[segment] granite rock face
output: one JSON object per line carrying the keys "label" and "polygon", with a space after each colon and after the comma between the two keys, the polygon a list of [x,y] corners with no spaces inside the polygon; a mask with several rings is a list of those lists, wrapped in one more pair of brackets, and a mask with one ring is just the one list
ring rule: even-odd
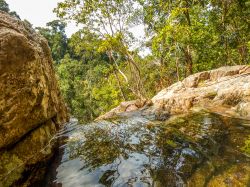
{"label": "granite rock face", "polygon": [[53,68],[50,50],[46,40],[23,22],[12,17],[7,14],[0,11],[0,182],[0,186],[8,186],[12,184],[21,177],[21,174],[32,164],[36,164],[45,160],[52,155],[53,142],[47,147],[45,151],[41,151],[50,141],[60,127],[68,120],[67,109],[60,95],[59,89]]}
{"label": "granite rock face", "polygon": [[138,111],[143,111],[144,115],[155,115],[156,118],[163,119],[167,119],[170,115],[186,113],[188,111],[197,107],[200,109],[205,109],[211,112],[217,113],[231,117],[250,119],[250,66],[244,65],[237,66],[229,66],[223,67],[209,71],[202,72],[194,74],[166,88],[161,91],[149,101],[130,101],[121,103],[120,105],[109,112],[96,119],[106,119],[122,115],[127,112]]}
{"label": "granite rock face", "polygon": [[210,110],[213,112],[228,114],[229,116],[238,117],[250,118],[250,66],[243,65],[241,66],[233,66],[223,67],[210,71],[201,72],[190,76],[180,82],[178,82],[167,88],[158,93],[152,100],[154,108],[160,109],[168,112],[171,114],[177,114],[182,113],[187,111],[194,106],[199,106]]}

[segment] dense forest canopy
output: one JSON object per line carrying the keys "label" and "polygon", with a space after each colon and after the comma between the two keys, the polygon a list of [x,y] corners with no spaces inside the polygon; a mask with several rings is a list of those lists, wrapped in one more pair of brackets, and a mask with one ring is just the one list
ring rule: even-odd
{"label": "dense forest canopy", "polygon": [[[193,73],[227,65],[250,64],[250,0],[244,0],[127,0],[62,0],[54,10],[59,19],[49,22],[45,28],[35,28],[47,39],[51,49],[56,71],[59,79],[62,92],[72,114],[84,121],[89,121],[115,107],[120,101],[135,99],[147,99],[151,97],[158,91],[176,81],[180,80]],[[138,41],[131,31],[131,28],[138,25],[144,25],[147,38],[138,45]],[[68,39],[65,33],[66,21],[74,21],[82,28]],[[4,0],[0,0],[0,10],[17,15],[11,12]],[[140,56],[139,52],[146,46],[152,52],[146,56]]]}

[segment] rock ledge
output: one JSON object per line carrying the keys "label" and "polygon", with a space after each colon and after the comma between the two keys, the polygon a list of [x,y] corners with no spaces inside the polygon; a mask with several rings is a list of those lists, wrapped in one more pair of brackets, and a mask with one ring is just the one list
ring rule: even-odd
{"label": "rock ledge", "polygon": [[242,65],[244,66],[233,66],[223,67],[210,71],[201,72],[190,76],[180,82],[178,82],[167,88],[159,92],[156,96],[152,98],[154,108],[161,109],[167,111],[171,114],[177,114],[181,113],[186,112],[191,108],[195,106],[199,106],[210,110],[213,112],[224,113],[232,116],[233,117],[239,117],[250,118],[250,66]]}
{"label": "rock ledge", "polygon": [[197,73],[186,78],[182,81],[180,81],[166,88],[161,91],[149,101],[134,101],[124,102],[114,109],[98,118],[99,119],[107,119],[123,113],[132,111],[143,110],[145,115],[150,114],[155,114],[156,118],[158,116],[163,119],[170,115],[179,114],[187,112],[192,108],[196,107],[231,117],[250,119],[250,66],[244,65],[240,65],[238,66],[228,66],[219,68],[214,70]]}

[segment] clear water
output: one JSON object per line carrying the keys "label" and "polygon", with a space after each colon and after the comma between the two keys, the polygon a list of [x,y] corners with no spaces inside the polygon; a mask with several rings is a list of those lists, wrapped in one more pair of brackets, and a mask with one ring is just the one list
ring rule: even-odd
{"label": "clear water", "polygon": [[[81,186],[88,187],[98,187],[109,186],[124,187],[128,186],[139,187],[153,186],[158,187],[187,186],[211,186],[217,182],[222,181],[229,185],[240,184],[248,187],[250,179],[247,172],[239,174],[238,169],[249,171],[250,163],[248,145],[249,137],[250,133],[249,122],[245,121],[232,119],[212,114],[204,113],[193,113],[186,116],[176,116],[164,121],[159,121],[145,117],[139,114],[132,114],[128,116],[108,121],[103,121],[95,122],[83,125],[79,124],[76,119],[71,119],[71,121],[59,135],[61,138],[61,144],[56,158],[49,168],[46,180],[44,186],[52,186],[75,187]],[[233,177],[238,173],[239,179]],[[241,169],[243,165],[245,169]]]}

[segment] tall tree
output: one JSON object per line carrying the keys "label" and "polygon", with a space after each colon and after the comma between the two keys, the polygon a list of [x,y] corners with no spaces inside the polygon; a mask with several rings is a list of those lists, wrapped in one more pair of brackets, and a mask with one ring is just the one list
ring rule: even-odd
{"label": "tall tree", "polygon": [[[138,98],[144,98],[143,87],[141,80],[141,73],[138,64],[135,60],[134,54],[130,51],[133,41],[133,37],[131,32],[129,32],[130,20],[133,16],[136,9],[132,8],[136,6],[135,2],[131,0],[100,0],[86,1],[82,0],[78,1],[68,0],[58,4],[58,7],[55,11],[59,17],[71,20],[72,19],[83,26],[85,28],[96,34],[103,41],[100,47],[100,51],[105,51],[109,57],[109,61],[113,64],[114,73],[120,73],[124,80],[128,85],[130,89]],[[128,63],[130,67],[130,76],[128,77],[119,67],[117,63],[118,59],[123,57],[127,60],[123,63]],[[116,76],[118,85],[120,84],[119,76]],[[123,95],[125,100],[125,96],[121,86],[119,86]]]}
{"label": "tall tree", "polygon": [[145,0],[137,0],[143,6],[144,22],[147,26],[148,35],[152,37],[152,48],[154,56],[160,59],[162,66],[166,67],[168,72],[170,71],[174,72],[177,78],[184,77],[192,73],[203,70],[209,69],[223,65],[244,64],[249,63],[249,49],[247,46],[249,39],[249,15],[249,4],[247,0],[242,1],[232,0],[221,0],[217,1],[209,0],[181,0],[169,1],[157,0],[153,1]]}
{"label": "tall tree", "polygon": [[20,19],[19,15],[14,11],[10,11],[9,6],[6,2],[5,0],[0,0],[0,11],[2,11],[6,12],[15,17],[19,19]]}
{"label": "tall tree", "polygon": [[9,13],[10,9],[9,10],[9,5],[7,4],[5,0],[0,0],[0,10],[5,12]]}
{"label": "tall tree", "polygon": [[59,20],[55,20],[46,24],[47,27],[45,28],[39,27],[35,28],[48,40],[49,45],[51,49],[52,55],[53,58],[56,63],[59,63],[62,58],[63,60],[64,55],[66,54],[67,48],[67,37],[65,33],[65,29],[66,25],[65,23]]}

